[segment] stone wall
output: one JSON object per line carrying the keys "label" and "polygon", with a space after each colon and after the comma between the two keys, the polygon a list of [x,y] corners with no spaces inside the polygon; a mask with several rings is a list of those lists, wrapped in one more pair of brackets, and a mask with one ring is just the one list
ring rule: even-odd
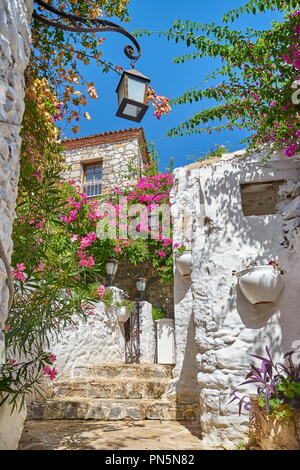
{"label": "stone wall", "polygon": [[[30,51],[30,29],[29,24],[32,11],[33,0],[0,0],[0,237],[9,260],[12,252],[12,242],[11,238],[12,224],[15,214],[15,204],[19,172],[19,156],[21,140],[19,134],[24,108],[24,72],[27,65]],[[0,449],[13,449],[17,447],[25,416],[25,412],[10,414],[10,406],[6,405],[0,409]],[[9,294],[6,282],[6,275],[3,263],[0,259],[0,333],[6,320]],[[3,347],[3,337],[0,336],[0,348]]]}
{"label": "stone wall", "polygon": [[116,186],[120,187],[127,186],[134,183],[140,176],[141,169],[147,161],[147,152],[142,129],[129,129],[124,131],[119,131],[91,136],[85,138],[73,139],[64,142],[66,162],[66,171],[64,175],[65,179],[75,181],[82,189],[84,178],[84,166],[93,163],[101,163],[103,171],[102,184],[102,192],[104,193]]}
{"label": "stone wall", "polygon": [[127,292],[128,292],[130,299],[135,299],[137,295],[136,286],[136,280],[140,277],[144,277],[147,279],[147,283],[144,298],[147,301],[152,304],[152,306],[161,310],[170,318],[174,318],[174,303],[173,282],[163,283],[158,277],[154,268],[150,266],[130,265],[124,263],[120,263],[116,276],[114,280],[114,285]]}
{"label": "stone wall", "polygon": [[[264,354],[265,345],[269,345],[276,359],[284,352],[291,350],[300,339],[300,324],[299,317],[300,299],[298,295],[300,262],[299,253],[299,235],[297,231],[299,203],[296,189],[299,185],[300,163],[297,158],[288,159],[279,153],[266,162],[262,161],[263,153],[254,155],[245,159],[235,154],[228,154],[217,160],[205,161],[174,170],[175,183],[173,193],[173,214],[176,218],[175,228],[175,241],[184,241],[187,247],[192,249],[192,274],[190,287],[182,277],[175,276],[175,291],[179,297],[175,301],[176,341],[177,345],[177,363],[175,371],[177,379],[188,370],[197,382],[201,413],[200,418],[205,444],[220,445],[231,448],[247,436],[249,416],[246,412],[239,418],[236,405],[228,403],[231,389],[238,389],[249,367],[250,354]],[[240,270],[252,261],[262,264],[274,259],[287,271],[284,277],[284,290],[275,304],[250,304],[240,292],[232,275],[232,270]],[[245,216],[242,209],[241,184],[278,181],[277,207],[274,214]],[[188,336],[189,346],[185,343]]]}

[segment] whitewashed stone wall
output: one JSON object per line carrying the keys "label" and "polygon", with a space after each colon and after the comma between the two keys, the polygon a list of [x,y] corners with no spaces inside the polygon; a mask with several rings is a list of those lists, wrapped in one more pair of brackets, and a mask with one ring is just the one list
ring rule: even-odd
{"label": "whitewashed stone wall", "polygon": [[[33,0],[0,0],[0,237],[9,259],[12,252],[12,242],[11,238],[12,224],[15,214],[15,204],[19,174],[19,156],[21,140],[19,134],[24,108],[24,71],[28,63],[30,48],[30,21],[32,10]],[[22,429],[26,411],[10,413],[10,406],[6,405],[0,409],[0,449],[16,449]],[[8,291],[5,280],[6,276],[4,265],[0,259],[0,347],[4,345],[1,331],[7,317],[8,297]]]}
{"label": "whitewashed stone wall", "polygon": [[[183,227],[177,219],[175,226],[175,239],[188,243],[192,249],[191,293],[182,277],[175,276],[175,289],[181,292],[180,302],[175,306],[177,354],[176,377],[184,374],[186,369],[196,372],[201,413],[200,418],[205,443],[232,448],[247,436],[249,415],[245,412],[240,418],[235,404],[228,405],[230,392],[242,382],[249,367],[250,354],[264,354],[265,345],[269,345],[276,359],[300,343],[300,324],[299,271],[300,267],[299,234],[297,230],[300,202],[297,190],[300,173],[300,163],[297,158],[289,159],[278,154],[266,162],[261,162],[262,155],[257,154],[245,159],[228,153],[216,162],[203,162],[176,169],[174,173],[173,210],[174,215],[185,211],[186,206],[188,215],[192,212],[190,239],[183,232]],[[277,259],[286,271],[284,278],[285,288],[275,304],[253,305],[247,301],[236,286],[236,281],[231,274],[233,270],[240,270],[251,261],[262,263]],[[240,184],[283,180],[287,183],[280,185],[276,214],[261,216],[243,216]],[[195,331],[194,342],[190,334],[191,349],[195,348],[196,356],[186,354],[184,363],[182,358],[185,342],[189,332],[187,318],[192,318]]]}
{"label": "whitewashed stone wall", "polygon": [[[104,192],[117,186],[120,187],[131,184],[139,177],[141,168],[143,165],[143,160],[138,139],[130,139],[124,142],[118,142],[87,146],[80,148],[71,149],[64,152],[66,159],[67,170],[64,175],[65,179],[69,180],[73,180],[82,187],[84,166],[89,163],[93,163],[102,162],[103,173],[102,190]],[[136,171],[129,171],[128,166],[130,166]]]}
{"label": "whitewashed stone wall", "polygon": [[[95,307],[92,315],[88,316],[87,322],[74,317],[74,325],[64,328],[59,335],[50,341],[50,351],[58,357],[55,366],[59,373],[58,380],[71,378],[77,375],[77,371],[74,375],[75,369],[82,367],[88,367],[104,364],[125,363],[125,345],[124,324],[118,321],[118,308],[115,304],[123,299],[123,291],[115,287],[111,287],[113,294],[113,300],[112,305],[108,307],[100,301]],[[142,302],[140,310],[140,329],[141,363],[154,363],[155,353],[155,336],[154,323],[152,319],[152,310],[151,305],[147,302]]]}

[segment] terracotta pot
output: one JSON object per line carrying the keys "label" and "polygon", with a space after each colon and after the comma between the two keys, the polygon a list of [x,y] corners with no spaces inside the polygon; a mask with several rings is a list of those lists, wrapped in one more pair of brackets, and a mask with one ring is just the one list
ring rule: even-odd
{"label": "terracotta pot", "polygon": [[191,274],[191,260],[192,254],[190,250],[188,250],[182,253],[178,253],[175,257],[175,261],[176,267],[180,273],[183,277],[189,277]]}
{"label": "terracotta pot", "polygon": [[124,306],[120,307],[119,307],[117,311],[117,318],[120,323],[125,323],[129,318],[131,314],[130,310]]}
{"label": "terracotta pot", "polygon": [[268,303],[274,303],[279,296],[283,288],[284,283],[283,282],[282,275],[270,265],[263,265],[261,266],[255,266],[244,270],[240,272],[240,276],[238,282],[240,288],[245,297],[251,304]]}

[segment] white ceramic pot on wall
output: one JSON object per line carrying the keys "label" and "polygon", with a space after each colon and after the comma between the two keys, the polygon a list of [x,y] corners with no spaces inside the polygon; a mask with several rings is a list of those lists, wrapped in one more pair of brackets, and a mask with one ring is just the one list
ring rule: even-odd
{"label": "white ceramic pot on wall", "polygon": [[123,323],[125,323],[129,318],[131,314],[130,310],[125,306],[122,306],[118,308],[117,312],[117,316],[118,322]]}
{"label": "white ceramic pot on wall", "polygon": [[191,274],[191,265],[192,253],[190,250],[186,250],[185,252],[179,253],[175,255],[175,261],[176,267],[180,273],[183,277],[189,277]]}
{"label": "white ceramic pot on wall", "polygon": [[239,273],[239,278],[238,283],[242,292],[246,298],[251,304],[268,303],[274,303],[279,296],[283,288],[284,283],[283,282],[282,276],[273,266],[265,265],[255,266],[244,270]]}

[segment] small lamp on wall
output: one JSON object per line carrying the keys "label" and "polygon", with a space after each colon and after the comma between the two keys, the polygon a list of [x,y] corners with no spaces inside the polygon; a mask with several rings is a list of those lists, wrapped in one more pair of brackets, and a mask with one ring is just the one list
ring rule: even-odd
{"label": "small lamp on wall", "polygon": [[147,282],[147,279],[145,278],[138,278],[136,282],[136,290],[137,288],[138,296],[139,300],[142,300],[144,295]]}
{"label": "small lamp on wall", "polygon": [[118,267],[119,261],[113,258],[109,258],[106,263],[106,271],[107,285],[110,286],[112,285],[112,282],[116,274]]}
{"label": "small lamp on wall", "polygon": [[123,72],[121,79],[116,90],[118,97],[118,109],[116,116],[137,122],[140,122],[145,114],[149,107],[147,103],[147,96],[148,86],[151,80],[133,68]]}

